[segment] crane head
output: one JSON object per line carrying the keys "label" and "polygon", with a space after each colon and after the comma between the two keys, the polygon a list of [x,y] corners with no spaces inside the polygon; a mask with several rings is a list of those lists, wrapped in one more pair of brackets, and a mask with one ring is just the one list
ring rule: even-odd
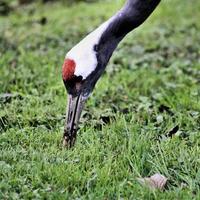
{"label": "crane head", "polygon": [[68,93],[68,102],[67,109],[65,126],[64,131],[63,145],[68,147],[72,147],[73,146],[76,139],[77,129],[78,129],[78,125],[82,110],[83,110],[84,104],[87,99],[88,98],[91,91],[91,87],[88,83],[87,79],[83,79],[83,76],[75,74],[76,68],[76,61],[72,59],[66,58],[63,65],[62,70],[62,76],[66,89]]}
{"label": "crane head", "polygon": [[95,31],[91,33],[79,43],[69,51],[66,55],[62,69],[62,76],[65,87],[68,93],[68,100],[67,113],[64,134],[64,141],[63,139],[64,146],[69,146],[69,147],[73,146],[76,138],[76,134],[81,113],[85,102],[91,93],[97,81],[100,77],[106,65],[100,60],[102,60],[99,55],[103,55],[98,52],[99,40],[106,26],[106,24],[99,28]]}

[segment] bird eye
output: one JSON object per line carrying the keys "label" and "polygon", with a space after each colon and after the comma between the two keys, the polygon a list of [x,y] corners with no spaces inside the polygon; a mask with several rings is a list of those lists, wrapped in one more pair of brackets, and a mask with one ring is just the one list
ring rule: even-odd
{"label": "bird eye", "polygon": [[81,76],[77,76],[76,79],[77,82],[81,82],[83,79],[83,77]]}
{"label": "bird eye", "polygon": [[68,80],[65,81],[64,79],[64,83],[67,90],[70,94],[76,94],[80,92],[82,88],[83,82],[83,77],[81,76],[77,76],[73,75],[73,77]]}

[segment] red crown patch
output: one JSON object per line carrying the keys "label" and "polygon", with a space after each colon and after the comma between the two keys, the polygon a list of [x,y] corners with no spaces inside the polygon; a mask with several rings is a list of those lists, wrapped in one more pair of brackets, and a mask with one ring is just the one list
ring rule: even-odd
{"label": "red crown patch", "polygon": [[64,81],[70,80],[73,76],[75,71],[76,64],[74,60],[70,59],[65,59],[62,67],[62,77]]}

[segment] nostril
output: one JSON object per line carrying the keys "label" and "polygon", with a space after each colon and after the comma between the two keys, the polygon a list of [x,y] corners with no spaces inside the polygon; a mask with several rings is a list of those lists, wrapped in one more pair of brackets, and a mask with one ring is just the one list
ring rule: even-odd
{"label": "nostril", "polygon": [[73,113],[71,110],[70,115],[70,121],[71,121]]}

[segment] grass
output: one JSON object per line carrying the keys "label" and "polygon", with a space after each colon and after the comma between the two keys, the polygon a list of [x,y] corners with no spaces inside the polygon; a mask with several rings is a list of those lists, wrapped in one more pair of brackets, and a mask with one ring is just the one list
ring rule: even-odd
{"label": "grass", "polygon": [[[200,30],[199,17],[200,2],[193,0],[169,0],[162,3],[147,22],[124,40],[115,53],[89,101],[83,114],[81,126],[75,148],[71,150],[62,149],[60,145],[63,131],[66,102],[66,93],[61,78],[61,67],[66,52],[87,33],[110,16],[122,5],[123,1],[102,1],[90,4],[80,3],[70,7],[61,3],[47,4],[43,5],[35,3],[17,8],[6,17],[0,16],[0,199],[139,199],[200,199],[200,86],[200,50],[199,46]],[[137,177],[149,176],[158,172],[165,175],[168,179],[168,185],[164,191],[152,191],[142,186],[136,181]]]}

